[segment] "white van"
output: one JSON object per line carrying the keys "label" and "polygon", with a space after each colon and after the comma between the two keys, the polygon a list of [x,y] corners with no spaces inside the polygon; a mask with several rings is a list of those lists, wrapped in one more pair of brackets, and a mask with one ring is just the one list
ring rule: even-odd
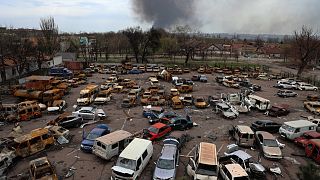
{"label": "white van", "polygon": [[133,138],[131,133],[123,130],[118,130],[116,131],[111,133],[100,137],[96,139],[95,140],[93,147],[93,153],[98,156],[104,159],[108,160],[115,156],[119,155],[127,146],[132,140]]}
{"label": "white van", "polygon": [[219,167],[217,155],[216,146],[215,144],[205,142],[201,142],[197,149],[196,149],[194,157],[189,159],[189,162],[187,166],[187,174],[192,177],[193,177],[194,180],[207,180],[209,179],[216,180],[218,176],[218,173]]}
{"label": "white van", "polygon": [[139,177],[143,170],[145,168],[149,161],[153,153],[153,148],[152,141],[151,141],[144,139],[136,138],[132,140],[132,141],[121,153],[118,158],[116,165],[111,168],[112,169],[112,173],[111,180],[126,179],[134,180],[139,179]]}
{"label": "white van", "polygon": [[303,135],[303,133],[311,131],[316,131],[317,125],[307,120],[295,120],[297,121],[292,121],[284,122],[284,123],[279,129],[279,134],[283,137],[292,140]]}
{"label": "white van", "polygon": [[263,98],[259,96],[254,95],[250,95],[248,96],[250,101],[250,102],[252,105],[252,107],[259,109],[257,110],[265,111],[271,108],[271,105],[270,100]]}
{"label": "white van", "polygon": [[250,147],[254,145],[254,133],[252,129],[248,126],[244,125],[237,125],[233,127],[233,128],[230,132],[233,137],[236,141],[236,144],[240,146],[246,146]]}

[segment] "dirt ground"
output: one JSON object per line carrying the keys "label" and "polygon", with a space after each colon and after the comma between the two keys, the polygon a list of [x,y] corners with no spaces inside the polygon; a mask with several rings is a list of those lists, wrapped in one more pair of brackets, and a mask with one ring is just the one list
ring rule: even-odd
{"label": "dirt ground", "polygon": [[[279,118],[268,117],[261,112],[253,111],[248,114],[241,114],[236,120],[226,120],[213,113],[210,107],[203,109],[198,109],[191,107],[186,110],[176,110],[177,113],[183,115],[188,111],[192,118],[199,126],[186,131],[193,137],[182,150],[182,155],[188,154],[193,147],[203,141],[217,144],[217,149],[221,149],[218,155],[223,155],[227,145],[235,142],[228,137],[228,129],[233,125],[242,124],[249,125],[254,121],[264,119],[270,119],[277,122],[281,122],[302,119],[300,115],[311,115],[304,110],[303,105],[306,95],[315,92],[298,91],[298,97],[292,98],[280,98],[275,95],[277,89],[272,87],[276,82],[276,80],[266,81],[252,79],[251,81],[262,86],[262,91],[255,93],[270,100],[272,104],[289,104],[291,112],[288,116]],[[8,172],[9,179],[21,179],[20,173],[25,173],[28,169],[28,164],[30,160],[46,155],[55,165],[59,176],[63,177],[70,166],[76,168],[74,176],[69,178],[78,180],[83,179],[90,179],[95,180],[110,179],[111,171],[111,167],[115,164],[115,160],[111,161],[106,161],[98,157],[93,154],[85,153],[80,150],[80,145],[82,138],[82,129],[78,128],[70,129],[71,134],[74,135],[71,143],[62,147],[51,149],[23,159],[19,160],[15,166]],[[98,123],[105,123],[109,125],[113,131],[122,128],[126,116],[120,106],[124,94],[115,94],[113,100],[106,105],[100,106],[107,114],[107,119]],[[235,89],[227,88],[216,83],[214,79],[217,74],[208,74],[208,83],[195,82],[193,96],[203,96],[206,98],[210,95],[219,95],[223,93],[239,92],[239,89]],[[272,161],[262,158],[261,163],[266,167],[270,167],[274,163],[279,164],[283,175],[276,177],[268,172],[267,179],[297,179],[298,165],[289,160],[283,159],[279,161]],[[148,119],[142,116],[142,106],[137,106],[130,109],[129,115],[132,116],[132,121],[127,121],[123,129],[133,133],[149,126]],[[291,142],[280,139],[279,141],[286,145],[283,151],[284,157],[292,157],[299,163],[303,165],[312,161],[304,157],[294,156],[290,153],[300,154],[304,154],[303,150],[299,148]],[[39,127],[44,127],[47,122],[58,115],[44,115],[43,117],[26,122],[21,122],[22,129],[26,132]],[[155,166],[153,162],[155,162],[161,150],[162,146],[161,142],[154,142],[154,154],[151,161],[145,169],[140,179],[150,179]],[[73,111],[73,106],[76,102],[80,91],[85,85],[72,89],[71,93],[64,98],[68,104],[67,111]],[[139,75],[120,75],[135,80],[142,86],[146,88],[150,85],[147,80],[151,73],[146,73]],[[189,179],[185,171],[188,160],[186,157],[181,157],[177,173],[177,179]],[[109,75],[95,73],[87,82],[103,83]],[[11,132],[13,125],[0,126],[0,136],[4,137]],[[257,160],[259,151],[254,149],[244,149]],[[165,87],[167,94],[173,85],[169,83],[161,81],[161,85]],[[4,97],[3,103],[12,103],[16,101],[14,97]],[[190,78],[197,72],[180,75],[179,77]],[[85,126],[84,131],[87,132],[97,125],[96,124]],[[165,107],[166,111],[171,111],[171,107]],[[275,136],[280,136],[276,133]],[[216,139],[210,137],[217,137]]]}

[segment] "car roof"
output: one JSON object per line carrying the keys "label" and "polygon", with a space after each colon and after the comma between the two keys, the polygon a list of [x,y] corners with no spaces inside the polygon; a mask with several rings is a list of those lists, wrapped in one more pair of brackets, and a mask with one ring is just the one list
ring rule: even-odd
{"label": "car roof", "polygon": [[100,137],[95,140],[98,141],[99,141],[105,144],[112,144],[114,143],[122,140],[132,136],[133,135],[129,132],[122,130],[118,130],[116,131],[115,131],[111,133]]}
{"label": "car roof", "polygon": [[98,134],[102,134],[103,132],[108,130],[109,129],[105,129],[96,127],[89,132],[91,133]]}
{"label": "car roof", "polygon": [[154,127],[158,129],[162,128],[162,127],[166,126],[166,124],[160,123],[156,123],[151,126]]}
{"label": "car roof", "polygon": [[315,126],[317,125],[307,120],[298,120],[294,121],[288,121],[283,123],[285,124],[292,127],[297,128],[307,126]]}
{"label": "car roof", "polygon": [[229,164],[225,165],[226,169],[231,173],[233,177],[237,177],[248,176],[248,175],[244,169],[238,164]]}
{"label": "car roof", "polygon": [[261,122],[266,123],[273,122],[275,121],[269,120],[258,120],[254,122]]}
{"label": "car roof", "polygon": [[200,142],[199,151],[199,163],[204,164],[213,165],[217,165],[217,158],[216,145],[212,143],[202,142]]}
{"label": "car roof", "polygon": [[252,156],[247,153],[246,152],[241,150],[236,150],[238,151],[235,151],[229,154],[230,155],[234,155],[238,157],[244,161],[251,158]]}
{"label": "car roof", "polygon": [[130,144],[123,150],[119,156],[127,159],[136,160],[140,158],[141,156],[150,145],[152,149],[152,141],[151,141],[144,139],[138,138],[134,138]]}
{"label": "car roof", "polygon": [[257,131],[256,134],[261,134],[263,137],[263,139],[275,139],[275,137],[271,134],[269,132],[263,131]]}
{"label": "car roof", "polygon": [[249,133],[255,134],[254,133],[250,127],[245,125],[237,125],[238,128],[240,132],[244,132]]}
{"label": "car roof", "polygon": [[162,149],[160,158],[163,159],[174,159],[174,155],[176,154],[177,148],[175,145],[171,144],[164,144],[163,147],[163,149]]}
{"label": "car roof", "polygon": [[91,111],[95,108],[91,107],[82,107],[78,110],[80,111],[81,110],[87,110]]}
{"label": "car roof", "polygon": [[316,131],[310,131],[303,133],[313,137],[318,138],[320,137],[320,133]]}

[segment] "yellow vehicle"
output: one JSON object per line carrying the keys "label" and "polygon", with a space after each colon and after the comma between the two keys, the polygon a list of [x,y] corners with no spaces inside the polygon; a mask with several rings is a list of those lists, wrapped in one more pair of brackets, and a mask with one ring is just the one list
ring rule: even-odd
{"label": "yellow vehicle", "polygon": [[65,92],[61,89],[53,89],[51,90],[45,91],[43,94],[43,99],[42,101],[48,105],[52,103],[55,100],[61,99],[63,97],[64,93]]}
{"label": "yellow vehicle", "polygon": [[122,93],[123,91],[123,86],[116,86],[110,91],[113,93]]}
{"label": "yellow vehicle", "polygon": [[306,101],[305,103],[304,101],[304,106],[307,110],[308,111],[316,115],[320,115],[320,102],[316,101]]}
{"label": "yellow vehicle", "polygon": [[58,180],[58,177],[54,168],[50,162],[47,158],[48,157],[42,157],[33,160],[29,162],[29,168],[30,166],[29,172],[31,179],[32,180],[43,179]]}
{"label": "yellow vehicle", "polygon": [[172,108],[175,109],[180,109],[184,108],[184,106],[182,102],[183,101],[181,101],[179,96],[174,96],[174,98],[173,96],[171,100],[172,102]]}
{"label": "yellow vehicle", "polygon": [[194,103],[197,109],[198,108],[204,108],[208,107],[208,103],[205,101],[204,97],[198,97],[194,99]]}
{"label": "yellow vehicle", "polygon": [[37,100],[42,101],[43,95],[43,91],[39,91],[27,90],[23,89],[19,89],[14,92],[14,96],[19,98],[22,99]]}
{"label": "yellow vehicle", "polygon": [[26,157],[30,155],[34,154],[43,150],[49,146],[54,144],[55,141],[53,136],[50,134],[48,129],[44,128],[40,128],[32,130],[29,134],[27,134],[23,135],[14,139],[14,146],[16,155],[20,157]]}
{"label": "yellow vehicle", "polygon": [[176,86],[176,87],[180,93],[188,93],[193,91],[193,86],[191,85],[182,84],[184,85]]}
{"label": "yellow vehicle", "polygon": [[85,87],[85,88],[80,91],[80,96],[77,100],[77,104],[80,105],[88,105],[93,102],[100,89],[100,85],[90,84]]}
{"label": "yellow vehicle", "polygon": [[145,91],[141,97],[140,101],[141,103],[141,105],[147,105],[148,101],[148,100],[152,95],[150,91]]}
{"label": "yellow vehicle", "polygon": [[[17,120],[24,121],[31,120],[29,119],[40,117],[42,116],[42,113],[39,105],[37,104],[33,104],[29,103],[31,104],[25,104],[25,106],[18,105],[17,114]],[[30,102],[32,102],[31,100]]]}
{"label": "yellow vehicle", "polygon": [[170,90],[170,95],[171,97],[178,96],[179,96],[180,93],[179,93],[178,89],[173,88],[171,89]]}

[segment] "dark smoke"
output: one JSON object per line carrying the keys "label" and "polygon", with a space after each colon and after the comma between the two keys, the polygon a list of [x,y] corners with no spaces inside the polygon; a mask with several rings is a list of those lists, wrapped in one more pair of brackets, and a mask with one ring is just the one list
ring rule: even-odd
{"label": "dark smoke", "polygon": [[141,20],[149,23],[153,23],[153,27],[169,28],[176,25],[188,25],[193,26],[198,23],[198,22],[194,16],[195,10],[195,4],[196,0],[133,0],[133,6],[134,12],[138,15]]}

